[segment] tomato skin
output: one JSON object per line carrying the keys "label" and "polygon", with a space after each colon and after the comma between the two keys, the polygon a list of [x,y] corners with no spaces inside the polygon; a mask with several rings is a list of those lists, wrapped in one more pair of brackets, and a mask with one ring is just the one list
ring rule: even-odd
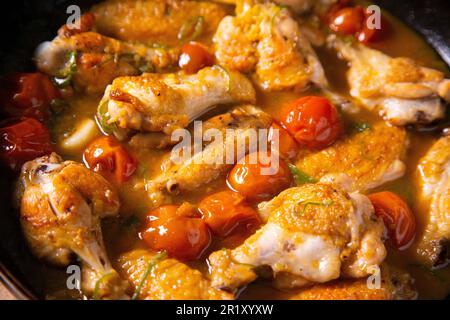
{"label": "tomato skin", "polygon": [[41,73],[19,73],[3,78],[0,85],[0,102],[3,108],[3,112],[10,116],[19,117],[29,117],[34,118],[42,122],[46,121],[50,115],[50,107],[52,100],[60,98],[60,94],[49,78],[45,75]]}
{"label": "tomato skin", "polygon": [[211,234],[205,222],[199,217],[195,217],[194,212],[184,205],[179,206],[173,205],[166,205],[148,213],[146,229],[141,234],[142,238],[151,249],[158,250],[166,250],[170,256],[182,260],[193,260],[198,259],[209,245],[211,241]]}
{"label": "tomato skin", "polygon": [[261,220],[256,211],[245,202],[243,196],[231,191],[222,191],[206,197],[199,203],[198,207],[206,223],[215,235],[222,237],[237,233],[246,236],[252,234],[261,224]]}
{"label": "tomato skin", "polygon": [[415,218],[411,210],[404,200],[394,193],[386,191],[384,192],[375,193],[368,196],[374,207],[376,215],[382,219],[388,231],[391,243],[397,250],[403,250],[409,247],[415,237],[416,227],[416,223]]}
{"label": "tomato skin", "polygon": [[106,175],[106,176],[113,175],[117,182],[122,183],[128,180],[135,172],[138,164],[136,159],[130,155],[126,149],[117,141],[113,138],[108,136],[103,136],[90,143],[84,152],[83,157],[85,163],[88,168]]}
{"label": "tomato skin", "polygon": [[269,129],[268,135],[268,139],[274,146],[274,131],[278,129],[279,141],[279,152],[282,157],[288,159],[294,159],[299,151],[298,145],[292,136],[286,130],[276,123],[274,122]]}
{"label": "tomato skin", "polygon": [[203,45],[192,41],[182,46],[181,50],[181,54],[179,58],[179,67],[183,69],[187,74],[193,74],[197,72],[201,69],[208,66],[212,66],[214,63],[214,58],[209,52]]}
{"label": "tomato skin", "polygon": [[93,28],[95,22],[95,18],[94,14],[93,14],[89,12],[82,14],[79,21],[79,28],[74,28],[70,29],[68,25],[66,24],[61,27],[58,31],[58,35],[61,37],[70,37],[76,34],[77,34],[89,31]]}
{"label": "tomato skin", "polygon": [[[227,179],[227,183],[231,190],[238,192],[248,200],[254,202],[268,200],[290,186],[293,182],[291,173],[285,161],[274,154],[273,156],[278,158],[278,168],[271,168],[272,163],[271,159],[271,155],[261,152],[254,154],[249,154],[239,161],[230,172]],[[261,169],[270,170],[270,174],[263,175]]]}
{"label": "tomato skin", "polygon": [[334,143],[338,138],[342,130],[341,124],[337,110],[334,105],[330,103],[328,99],[316,96],[307,96],[299,99],[286,106],[284,109],[281,123],[284,127],[295,139],[299,144],[311,149],[322,149]]}
{"label": "tomato skin", "polygon": [[330,29],[336,32],[347,35],[351,35],[355,34],[361,30],[363,26],[364,20],[365,22],[364,10],[363,8],[358,6],[359,7],[348,7],[338,10],[333,16],[329,25]]}
{"label": "tomato skin", "polygon": [[381,15],[380,22],[380,29],[369,29],[368,24],[368,14],[366,11],[366,17],[364,21],[362,29],[358,32],[356,36],[358,41],[364,44],[368,44],[374,42],[380,41],[384,39],[389,35],[390,31],[390,26],[388,21]]}
{"label": "tomato skin", "polygon": [[13,170],[18,171],[25,162],[29,161],[41,156],[51,153],[53,148],[51,144],[50,135],[47,128],[37,120],[32,118],[25,118],[11,125],[0,128],[0,160]]}

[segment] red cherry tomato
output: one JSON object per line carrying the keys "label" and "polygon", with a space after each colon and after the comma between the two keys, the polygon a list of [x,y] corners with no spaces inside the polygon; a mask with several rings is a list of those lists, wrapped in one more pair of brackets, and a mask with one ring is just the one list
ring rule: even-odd
{"label": "red cherry tomato", "polygon": [[366,11],[366,16],[361,30],[357,33],[356,37],[361,43],[366,44],[379,41],[385,39],[389,34],[390,30],[390,26],[388,21],[381,15],[380,22],[380,28],[376,28],[370,29],[368,20],[369,16]]}
{"label": "red cherry tomato", "polygon": [[334,105],[330,103],[328,99],[316,96],[307,96],[301,98],[286,106],[284,109],[281,123],[286,129],[295,139],[298,143],[312,149],[322,149],[334,143],[338,138],[341,132],[341,123],[336,109]]}
{"label": "red cherry tomato", "polygon": [[228,175],[227,183],[231,189],[239,193],[250,201],[259,201],[268,200],[283,190],[289,187],[292,183],[292,176],[286,162],[274,154],[275,161],[272,161],[271,156],[261,152],[257,152],[246,156],[235,165]]}
{"label": "red cherry tomato", "polygon": [[137,162],[135,158],[131,156],[123,146],[113,138],[108,136],[104,136],[95,140],[88,146],[84,152],[84,161],[87,167],[95,171],[108,176],[112,173],[116,180],[116,181],[120,183],[127,181],[134,173],[137,167]]}
{"label": "red cherry tomato", "polygon": [[183,45],[181,49],[181,54],[179,58],[179,67],[183,69],[186,73],[191,74],[195,73],[201,69],[208,66],[212,66],[214,63],[214,58],[208,51],[204,46],[196,42],[190,42],[190,43]]}
{"label": "red cherry tomato", "polygon": [[8,126],[0,128],[0,159],[13,170],[20,170],[21,166],[26,162],[47,154],[52,153],[52,148],[50,140],[50,135],[47,128],[38,121],[32,118],[26,118],[18,122]]}
{"label": "red cherry tomato", "polygon": [[69,37],[74,35],[77,34],[90,31],[93,27],[95,22],[95,15],[89,12],[84,14],[80,17],[79,24],[79,28],[73,27],[74,28],[69,28],[68,24],[63,25],[58,31],[58,35],[61,37]]}
{"label": "red cherry tomato", "polygon": [[279,142],[278,146],[279,150],[279,154],[284,158],[289,159],[294,159],[297,154],[299,150],[297,144],[292,136],[283,128],[276,123],[273,123],[269,129],[268,135],[268,139],[274,146],[274,135],[277,130],[278,132],[278,136]]}
{"label": "red cherry tomato", "polygon": [[349,7],[338,10],[331,19],[331,21],[329,25],[330,29],[334,31],[342,34],[351,35],[355,34],[362,29],[365,17],[364,14],[364,9],[361,7]]}
{"label": "red cherry tomato", "polygon": [[236,192],[228,191],[223,191],[211,195],[205,198],[200,202],[198,207],[203,216],[203,218],[214,234],[220,237],[225,237],[233,233],[234,234],[238,233],[244,236],[247,236],[253,233],[261,225],[261,219],[255,210],[247,204],[242,196]]}
{"label": "red cherry tomato", "polygon": [[165,205],[147,214],[147,223],[146,228],[141,234],[142,238],[151,249],[158,250],[166,250],[171,257],[183,260],[194,260],[199,258],[208,246],[211,240],[210,232],[205,222],[201,218],[196,217],[192,207],[188,205],[174,206],[176,205]]}
{"label": "red cherry tomato", "polygon": [[1,80],[0,89],[0,102],[4,113],[10,116],[23,117],[29,117],[34,118],[42,122],[49,118],[50,112],[50,107],[52,100],[59,99],[60,94],[51,81],[46,75],[39,73],[19,73],[7,77]]}
{"label": "red cherry tomato", "polygon": [[416,223],[415,218],[411,210],[404,200],[402,199],[394,193],[386,191],[372,194],[368,196],[374,207],[376,215],[382,219],[389,233],[389,237],[394,247],[400,250],[406,249],[412,242],[415,236],[416,228]]}

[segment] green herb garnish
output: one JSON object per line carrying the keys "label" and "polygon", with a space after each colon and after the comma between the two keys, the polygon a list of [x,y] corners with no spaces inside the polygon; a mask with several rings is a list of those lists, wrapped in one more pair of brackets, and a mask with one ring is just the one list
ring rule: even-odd
{"label": "green herb garnish", "polygon": [[353,129],[358,132],[363,132],[367,130],[370,130],[371,128],[370,124],[366,122],[358,122],[353,125]]}
{"label": "green herb garnish", "polygon": [[136,288],[131,298],[131,300],[135,300],[139,298],[142,288],[150,273],[152,269],[158,262],[167,257],[167,253],[168,252],[164,251],[155,256],[148,264],[148,265],[145,271],[140,280],[139,284]]}
{"label": "green herb garnish", "polygon": [[330,206],[335,202],[331,200],[325,200],[327,201],[319,202],[309,201],[303,202],[303,201],[298,204],[299,205],[303,205],[302,212],[301,210],[300,215],[303,215],[305,212],[308,206],[317,206],[326,207]]}
{"label": "green herb garnish", "polygon": [[200,36],[203,30],[204,24],[204,17],[202,16],[197,16],[185,22],[181,27],[178,34],[178,39],[186,42],[194,40]]}
{"label": "green herb garnish", "polygon": [[289,163],[288,166],[292,174],[297,185],[300,185],[308,183],[316,183],[318,180],[303,172],[294,165]]}
{"label": "green herb garnish", "polygon": [[58,88],[64,88],[68,86],[71,82],[73,76],[77,70],[77,63],[76,61],[77,57],[77,53],[76,51],[72,51],[67,54],[68,61],[66,63],[65,67],[59,72],[58,76],[54,77],[53,81]]}
{"label": "green herb garnish", "polygon": [[109,280],[115,273],[116,272],[112,271],[104,275],[99,279],[96,281],[92,297],[93,300],[98,300],[100,297],[100,291],[102,283]]}
{"label": "green herb garnish", "polygon": [[101,104],[98,109],[98,114],[97,116],[98,122],[101,128],[106,134],[110,134],[117,129],[117,125],[114,123],[109,123],[110,116],[108,114],[108,100],[107,100],[102,103]]}

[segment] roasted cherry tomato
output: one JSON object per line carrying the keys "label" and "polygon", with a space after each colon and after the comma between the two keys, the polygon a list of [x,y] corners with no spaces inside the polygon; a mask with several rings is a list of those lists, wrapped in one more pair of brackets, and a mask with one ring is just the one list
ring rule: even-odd
{"label": "roasted cherry tomato", "polygon": [[336,32],[343,34],[349,35],[353,35],[360,31],[362,28],[365,20],[364,9],[358,6],[359,7],[349,7],[341,9],[335,13],[331,20],[329,25],[330,29]]}
{"label": "roasted cherry tomato", "polygon": [[83,14],[80,18],[79,23],[79,27],[75,26],[73,28],[69,28],[68,24],[63,25],[58,31],[58,35],[61,37],[69,37],[73,35],[81,33],[90,31],[93,27],[95,22],[95,18],[94,14],[88,12],[88,13]]}
{"label": "roasted cherry tomato", "polygon": [[53,100],[60,98],[60,94],[51,81],[46,75],[39,73],[19,73],[7,77],[1,80],[0,89],[0,100],[2,112],[10,116],[21,117],[29,117],[34,118],[42,122],[49,118],[50,112],[50,107]]}
{"label": "roasted cherry tomato", "polygon": [[142,238],[151,249],[158,250],[166,250],[171,257],[183,260],[193,260],[198,259],[209,245],[211,240],[210,232],[204,220],[196,216],[194,209],[189,205],[184,204],[180,206],[172,205],[163,206],[147,214],[147,223],[146,228],[141,234]]}
{"label": "roasted cherry tomato", "polygon": [[261,219],[255,210],[246,203],[243,196],[233,191],[223,191],[211,195],[203,199],[200,203],[198,207],[203,216],[203,218],[214,234],[220,237],[225,237],[233,233],[243,234],[243,236],[247,236],[254,232],[261,225]]}
{"label": "roasted cherry tomato", "polygon": [[275,132],[278,132],[278,137],[279,141],[278,145],[279,153],[283,158],[290,159],[295,158],[299,150],[297,144],[292,136],[283,128],[276,123],[273,123],[269,129],[268,138],[272,145],[274,145]]}
{"label": "roasted cherry tomato", "polygon": [[191,42],[182,46],[181,50],[181,54],[179,58],[179,67],[183,69],[186,73],[191,74],[195,73],[201,69],[208,66],[212,66],[214,63],[214,58],[209,52],[203,45],[196,42]]}
{"label": "roasted cherry tomato", "polygon": [[415,236],[416,228],[416,223],[415,218],[411,210],[404,200],[394,193],[386,191],[368,195],[375,209],[375,214],[382,219],[388,231],[390,240],[394,247],[400,250],[406,249],[412,242]]}
{"label": "roasted cherry tomato", "polygon": [[103,136],[93,141],[85,150],[83,155],[86,166],[91,169],[107,176],[111,175],[112,173],[118,183],[127,181],[133,174],[137,167],[137,162],[120,143],[113,138],[108,136]]}
{"label": "roasted cherry tomato", "polygon": [[295,139],[298,143],[312,149],[322,149],[334,143],[338,138],[341,132],[341,124],[338,113],[334,105],[326,98],[315,96],[307,96],[299,99],[288,105],[284,108],[281,123],[286,129]]}
{"label": "roasted cherry tomato", "polygon": [[21,166],[26,162],[47,154],[52,153],[52,146],[50,140],[50,135],[47,128],[37,120],[32,118],[25,118],[20,121],[4,127],[0,128],[0,159],[13,170],[20,170]]}
{"label": "roasted cherry tomato", "polygon": [[358,32],[356,36],[358,40],[362,43],[367,44],[373,42],[379,41],[385,39],[389,35],[390,31],[390,26],[388,21],[381,15],[380,22],[380,28],[376,28],[370,29],[368,20],[370,16],[366,11],[366,17],[363,24],[362,29]]}
{"label": "roasted cherry tomato", "polygon": [[246,156],[237,163],[230,172],[227,179],[227,183],[231,189],[239,193],[250,201],[259,201],[268,200],[283,190],[289,187],[292,183],[292,176],[288,167],[285,161],[275,154],[269,155],[262,152],[256,152]]}

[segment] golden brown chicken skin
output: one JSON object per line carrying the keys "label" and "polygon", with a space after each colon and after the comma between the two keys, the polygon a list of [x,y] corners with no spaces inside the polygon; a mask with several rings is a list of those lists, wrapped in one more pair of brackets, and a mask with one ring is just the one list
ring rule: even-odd
{"label": "golden brown chicken skin", "polygon": [[[118,268],[123,276],[128,279],[135,291],[138,286],[141,285],[137,298],[143,299],[156,300],[226,300],[233,299],[232,295],[224,291],[213,288],[208,280],[204,278],[200,271],[194,269],[183,263],[171,258],[154,258],[158,255],[145,250],[141,249],[137,249],[123,254],[117,259]],[[146,279],[144,277],[147,270],[149,270]]]}
{"label": "golden brown chicken skin", "polygon": [[406,131],[402,128],[394,127],[378,122],[369,129],[362,132],[350,133],[343,137],[331,146],[320,151],[301,151],[296,162],[296,166],[302,171],[315,178],[318,179],[327,174],[334,173],[345,173],[353,179],[354,187],[357,190],[364,191],[372,189],[386,182],[394,180],[404,175],[405,167],[403,161],[406,150],[408,140]]}

